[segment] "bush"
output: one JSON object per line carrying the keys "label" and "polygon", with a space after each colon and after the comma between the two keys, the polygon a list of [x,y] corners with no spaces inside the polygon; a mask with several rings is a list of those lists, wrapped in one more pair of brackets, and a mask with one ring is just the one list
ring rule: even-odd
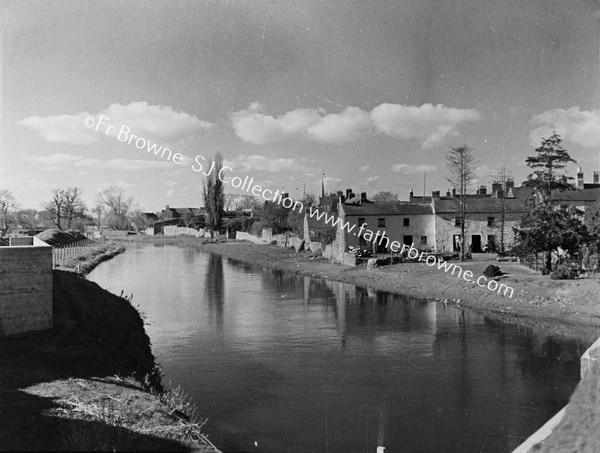
{"label": "bush", "polygon": [[485,277],[492,278],[503,275],[503,273],[498,266],[494,265],[488,265],[484,271],[483,273]]}
{"label": "bush", "polygon": [[578,269],[568,266],[560,266],[550,274],[550,278],[554,280],[574,279],[578,277]]}
{"label": "bush", "polygon": [[262,236],[263,225],[262,222],[258,221],[258,222],[253,223],[250,229],[250,233],[255,236],[259,237],[263,237]]}

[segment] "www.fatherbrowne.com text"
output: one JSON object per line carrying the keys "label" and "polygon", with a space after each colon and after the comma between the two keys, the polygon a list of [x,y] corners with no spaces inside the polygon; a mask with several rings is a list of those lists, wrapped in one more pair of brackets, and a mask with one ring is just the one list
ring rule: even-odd
{"label": "www.fatherbrowne.com text", "polygon": [[[338,228],[343,232],[351,233],[369,242],[380,245],[384,243],[394,253],[407,254],[408,258],[422,262],[431,267],[437,266],[438,269],[464,279],[467,283],[475,281],[477,285],[513,298],[514,289],[493,279],[488,280],[485,276],[481,276],[474,280],[473,272],[469,270],[463,271],[461,266],[443,260],[430,253],[419,250],[412,245],[401,244],[397,241],[390,241],[385,231],[374,232],[366,227],[365,223],[361,224],[357,233],[353,232],[358,225],[342,222],[342,219],[312,206],[309,206],[308,216],[334,228]],[[129,126],[122,124],[118,130],[113,126],[108,124],[111,118],[101,115],[98,119],[89,115],[84,122],[86,127],[109,136],[114,136],[117,140],[153,154],[178,165],[187,159],[180,153],[175,153],[169,148],[160,146],[132,133]],[[254,184],[254,179],[250,177],[231,176],[235,171],[230,167],[225,165],[219,171],[217,176],[222,183],[230,185],[234,188],[272,202],[302,214],[305,208],[302,202],[291,199],[278,190],[273,191],[258,184]],[[210,176],[215,170],[215,162],[205,171],[204,164],[207,160],[203,155],[196,155],[191,166],[192,170],[205,176]]]}

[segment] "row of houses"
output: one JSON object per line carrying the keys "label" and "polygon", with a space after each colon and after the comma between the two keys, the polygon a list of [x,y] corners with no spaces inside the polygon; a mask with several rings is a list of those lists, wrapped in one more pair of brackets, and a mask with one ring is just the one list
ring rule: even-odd
{"label": "row of houses", "polygon": [[[374,202],[369,200],[366,193],[354,194],[350,188],[344,193],[329,196],[322,195],[319,204],[321,209],[336,215],[340,220],[337,225],[335,240],[330,247],[330,258],[341,262],[343,254],[355,246],[379,253],[391,252],[390,245],[395,241],[433,252],[450,253],[458,252],[461,247],[460,196],[454,191],[448,191],[444,194],[434,190],[430,196],[417,196],[411,190],[408,201]],[[480,186],[475,194],[466,194],[465,219],[465,247],[475,253],[500,251],[501,244],[509,250],[514,242],[514,227],[518,225],[522,217],[531,210],[534,200],[533,188],[527,187],[515,187],[513,180],[493,183],[490,192],[486,186]],[[578,208],[583,214],[586,207],[600,199],[599,173],[595,171],[593,183],[583,183],[583,172],[579,169],[574,190],[558,194],[557,200],[561,205]],[[305,223],[305,241],[310,242],[326,226],[323,222],[307,216]],[[375,242],[369,234],[364,234],[366,230],[379,233]],[[363,234],[357,234],[363,224]]]}

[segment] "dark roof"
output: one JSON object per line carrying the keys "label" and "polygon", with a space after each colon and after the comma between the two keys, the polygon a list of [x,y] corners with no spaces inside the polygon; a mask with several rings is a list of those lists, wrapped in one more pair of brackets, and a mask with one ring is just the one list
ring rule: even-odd
{"label": "dark roof", "polygon": [[[496,198],[466,197],[466,212],[470,214],[498,214],[502,213],[503,198]],[[434,205],[435,213],[439,215],[446,214],[456,215],[460,209],[460,197],[451,198],[445,197],[443,198],[434,198]],[[532,209],[526,204],[526,200],[522,200],[517,198],[504,198],[504,208],[506,213],[511,213],[524,214]]]}
{"label": "dark roof", "polygon": [[582,190],[571,190],[553,194],[553,199],[559,201],[573,201],[592,202],[596,201],[600,199],[600,188],[585,188]]}
{"label": "dark roof", "polygon": [[423,215],[432,214],[433,212],[431,204],[400,201],[395,202],[372,202],[359,205],[349,204],[343,204],[343,210],[347,216],[376,215]]}

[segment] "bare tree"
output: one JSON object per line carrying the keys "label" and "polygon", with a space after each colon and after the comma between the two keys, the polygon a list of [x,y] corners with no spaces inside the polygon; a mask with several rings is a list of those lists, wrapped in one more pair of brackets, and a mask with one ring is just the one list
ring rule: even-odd
{"label": "bare tree", "polygon": [[71,229],[73,224],[73,220],[77,218],[82,218],[85,214],[86,207],[81,197],[81,190],[77,186],[64,189],[54,189],[52,192],[52,200],[44,205],[45,209],[53,215],[56,228],[63,230],[63,219],[67,222],[66,228]]}
{"label": "bare tree", "polygon": [[15,221],[18,226],[25,229],[31,229],[38,228],[40,224],[40,220],[38,216],[38,212],[34,209],[20,209],[15,214]]}
{"label": "bare tree", "polygon": [[85,204],[81,198],[81,190],[77,187],[71,187],[63,190],[64,204],[64,216],[67,221],[67,229],[71,229],[74,218],[80,218],[84,217],[86,209]]}
{"label": "bare tree", "polygon": [[473,181],[474,173],[475,158],[472,150],[466,144],[462,146],[451,148],[447,160],[447,168],[450,175],[447,179],[458,191],[459,201],[459,214],[461,233],[461,244],[460,251],[461,261],[465,261],[465,244],[466,208],[467,200],[466,195]]}
{"label": "bare tree", "polygon": [[44,208],[53,216],[55,227],[62,231],[62,223],[64,208],[64,192],[60,189],[54,189],[52,192],[52,198],[50,202],[44,204]]}
{"label": "bare tree", "polygon": [[110,227],[119,230],[125,230],[129,228],[129,222],[127,216],[131,205],[133,201],[131,197],[127,197],[121,187],[117,186],[112,186],[100,192],[97,196],[97,202],[107,207],[107,222]]}
{"label": "bare tree", "polygon": [[0,232],[2,236],[7,234],[11,226],[15,220],[15,213],[18,206],[15,199],[13,195],[10,191],[4,189],[0,191]]}
{"label": "bare tree", "polygon": [[398,200],[398,194],[393,193],[389,191],[381,191],[377,193],[372,197],[372,201],[379,202],[393,202]]}

